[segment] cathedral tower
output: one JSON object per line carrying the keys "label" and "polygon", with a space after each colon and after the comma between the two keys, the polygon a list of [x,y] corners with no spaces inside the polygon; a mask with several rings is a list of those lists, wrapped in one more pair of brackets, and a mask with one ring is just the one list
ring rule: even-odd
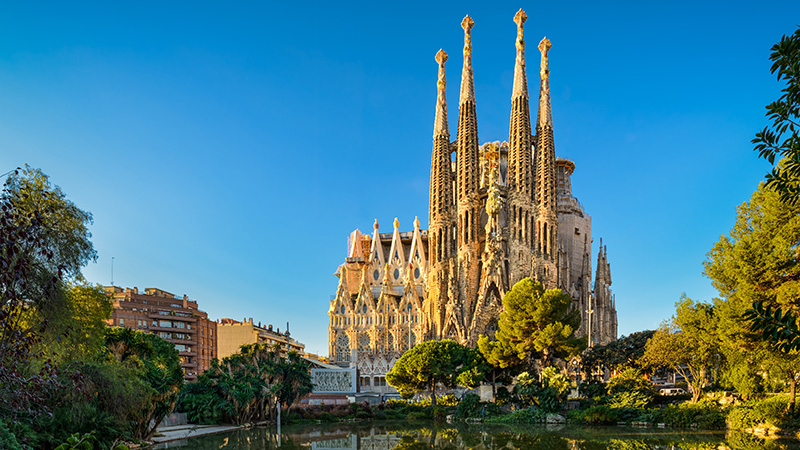
{"label": "cathedral tower", "polygon": [[479,260],[481,252],[479,239],[481,210],[479,195],[479,147],[472,62],[471,28],[475,25],[472,19],[468,14],[461,23],[464,33],[463,65],[459,105],[459,114],[456,147],[457,170],[456,177],[458,264],[462,275],[459,279],[458,291],[463,315],[469,322],[474,309],[479,280]]}
{"label": "cathedral tower", "polygon": [[532,225],[534,218],[534,212],[531,165],[532,145],[528,89],[527,84],[525,59],[524,24],[527,19],[526,13],[521,8],[513,19],[517,26],[516,55],[512,96],[512,108],[510,121],[508,157],[508,242],[508,259],[513,262],[509,269],[509,287],[525,277],[530,276],[532,271]]}
{"label": "cathedral tower", "polygon": [[448,58],[446,53],[440,49],[435,59],[438,64],[437,97],[433,139],[432,161],[430,179],[429,230],[428,238],[430,270],[428,302],[425,307],[429,309],[431,337],[437,337],[441,335],[449,281],[448,270],[453,248],[453,206],[450,140],[447,115],[445,63]]}
{"label": "cathedral tower", "polygon": [[545,37],[540,43],[538,47],[541,53],[541,61],[540,72],[541,82],[536,132],[535,167],[535,182],[536,190],[535,197],[538,208],[537,226],[538,236],[536,248],[547,259],[554,259],[557,251],[557,228],[556,167],[552,118],[550,98],[548,52],[551,47],[550,41]]}

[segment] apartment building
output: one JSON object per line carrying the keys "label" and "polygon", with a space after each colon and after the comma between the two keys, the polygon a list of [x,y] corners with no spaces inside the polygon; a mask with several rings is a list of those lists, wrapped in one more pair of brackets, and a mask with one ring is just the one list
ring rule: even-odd
{"label": "apartment building", "polygon": [[181,297],[157,288],[146,288],[143,293],[139,293],[138,288],[123,288],[115,286],[104,286],[105,291],[113,297],[114,307],[109,325],[125,327],[155,334],[174,344],[179,353],[184,373],[185,381],[190,382],[196,380],[198,375],[209,368],[213,358],[217,357],[217,325],[215,321],[209,320],[206,312],[199,310],[197,301],[191,300],[185,295]]}
{"label": "apartment building", "polygon": [[273,330],[273,325],[262,326],[261,322],[255,324],[251,318],[240,321],[228,318],[224,318],[217,321],[217,332],[218,358],[220,359],[239,352],[240,347],[245,344],[264,343],[272,345],[277,344],[281,346],[281,352],[284,357],[290,351],[294,351],[303,357],[305,345],[291,338],[287,323],[286,331],[282,333],[279,328]]}

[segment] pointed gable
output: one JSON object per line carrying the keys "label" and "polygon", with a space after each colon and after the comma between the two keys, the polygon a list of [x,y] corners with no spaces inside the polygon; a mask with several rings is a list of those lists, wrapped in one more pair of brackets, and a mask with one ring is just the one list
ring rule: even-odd
{"label": "pointed gable", "polygon": [[398,284],[402,283],[406,269],[405,265],[406,257],[399,230],[399,222],[397,218],[394,219],[394,228],[388,263],[391,271],[392,282]]}
{"label": "pointed gable", "polygon": [[370,284],[374,286],[379,286],[384,276],[384,271],[386,263],[383,248],[381,242],[379,231],[379,226],[377,218],[374,223],[374,229],[373,233],[369,259],[370,265],[370,271],[369,276]]}
{"label": "pointed gable", "polygon": [[417,216],[415,218],[412,239],[408,260],[410,264],[409,269],[414,276],[415,283],[420,284],[424,283],[425,277],[427,273],[427,262],[420,229],[420,223]]}

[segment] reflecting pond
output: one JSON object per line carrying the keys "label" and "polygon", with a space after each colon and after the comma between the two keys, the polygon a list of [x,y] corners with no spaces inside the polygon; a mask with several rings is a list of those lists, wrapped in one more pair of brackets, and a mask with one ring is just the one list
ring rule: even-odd
{"label": "reflecting pond", "polygon": [[690,431],[652,428],[559,426],[555,427],[535,426],[497,426],[481,424],[430,425],[396,424],[387,423],[373,424],[336,424],[284,427],[279,439],[274,428],[254,428],[160,444],[155,449],[177,448],[206,450],[210,449],[247,450],[283,449],[400,450],[450,449],[567,450],[599,450],[603,449],[628,450],[663,449],[732,450],[800,450],[800,439],[765,440],[745,433],[718,431]]}

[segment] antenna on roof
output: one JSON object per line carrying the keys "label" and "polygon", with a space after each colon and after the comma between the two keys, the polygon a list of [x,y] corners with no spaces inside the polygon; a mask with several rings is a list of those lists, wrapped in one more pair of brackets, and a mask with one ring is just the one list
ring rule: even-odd
{"label": "antenna on roof", "polygon": [[111,285],[114,286],[114,258],[112,255],[111,262]]}

